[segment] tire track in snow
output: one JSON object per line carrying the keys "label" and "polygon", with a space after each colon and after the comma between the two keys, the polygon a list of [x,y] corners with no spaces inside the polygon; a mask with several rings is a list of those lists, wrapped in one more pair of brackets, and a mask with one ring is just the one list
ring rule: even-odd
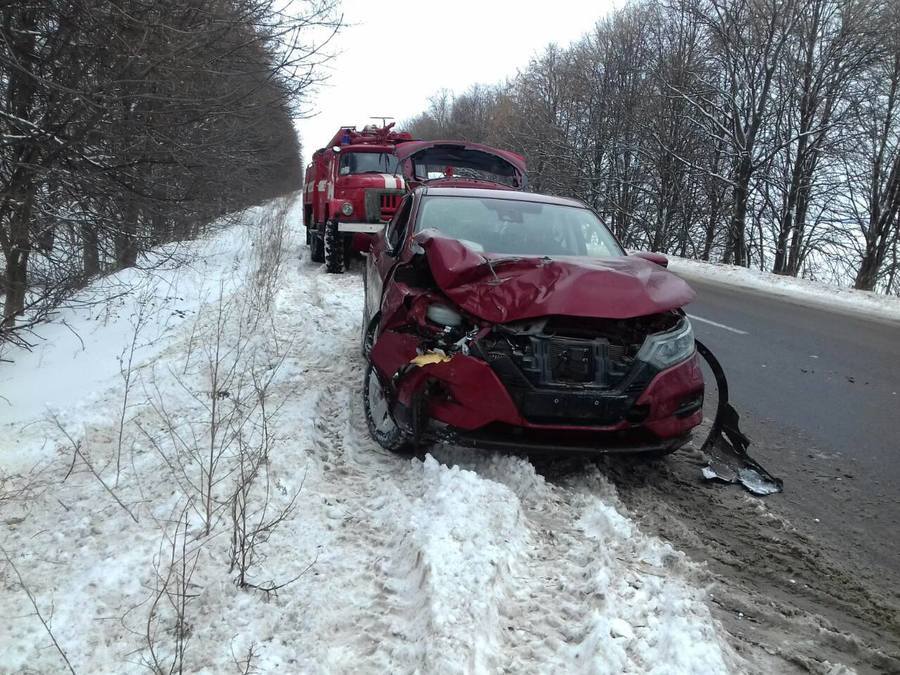
{"label": "tire track in snow", "polygon": [[318,329],[301,347],[300,357],[311,365],[308,385],[315,395],[312,441],[316,458],[321,465],[326,499],[332,511],[340,513],[341,525],[333,545],[327,592],[339,598],[352,588],[355,608],[338,608],[328,632],[328,641],[341,647],[342,655],[329,654],[327,661],[345,671],[387,672],[399,666],[411,672],[423,664],[414,660],[394,661],[392,655],[403,652],[403,642],[415,642],[402,627],[404,615],[414,614],[416,608],[399,593],[403,580],[416,577],[415,565],[405,570],[401,560],[396,560],[398,534],[389,518],[378,515],[392,502],[401,504],[410,500],[398,489],[398,480],[407,471],[405,463],[376,449],[372,442],[358,442],[368,436],[358,399],[362,380],[362,362],[356,351],[356,329],[351,318],[363,313],[341,297],[342,286],[351,285],[354,298],[359,292],[358,281],[351,276],[325,276],[305,264],[299,271],[297,306],[307,308]]}
{"label": "tire track in snow", "polygon": [[504,639],[498,660],[506,673],[614,672],[619,673],[671,672],[722,673],[741,669],[721,638],[701,593],[683,581],[689,565],[684,556],[658,540],[644,535],[609,503],[617,503],[613,487],[605,485],[599,496],[546,483],[527,460],[511,456],[487,455],[463,449],[451,449],[438,454],[444,461],[470,467],[485,479],[503,483],[519,497],[528,544],[511,569],[516,583],[502,610]]}
{"label": "tire track in snow", "polygon": [[[385,454],[368,438],[358,388],[328,385],[320,399],[318,443],[330,467],[328,471],[348,515],[337,541],[340,546],[366,554],[366,565],[347,570],[345,578],[359,588],[359,604],[351,630],[341,632],[336,642],[352,645],[357,655],[347,663],[356,662],[365,672],[481,672],[495,670],[499,628],[499,607],[509,574],[508,542],[518,516],[518,501],[507,489],[469,473],[441,466],[433,460],[408,460]],[[357,357],[347,363],[344,381],[361,381],[361,361]]]}
{"label": "tire track in snow", "polygon": [[359,278],[322,275],[302,267],[295,303],[310,303],[306,319],[317,323],[326,317],[331,327],[324,356],[318,349],[321,340],[304,340],[298,354],[309,366],[309,387],[322,387],[316,398],[311,440],[328,489],[334,490],[328,500],[346,514],[333,546],[356,562],[333,570],[333,589],[352,584],[357,598],[351,626],[335,626],[330,642],[345,645],[347,653],[342,661],[348,669],[359,668],[367,672],[464,672],[496,670],[500,601],[507,593],[510,539],[517,537],[518,501],[507,488],[472,474],[442,467],[434,461],[407,460],[385,453],[369,439],[361,404],[362,360],[357,354],[358,318],[362,314]]}

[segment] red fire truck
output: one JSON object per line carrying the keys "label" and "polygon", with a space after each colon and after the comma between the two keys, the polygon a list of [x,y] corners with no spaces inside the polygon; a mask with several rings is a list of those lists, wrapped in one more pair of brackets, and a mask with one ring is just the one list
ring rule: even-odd
{"label": "red fire truck", "polygon": [[366,250],[371,234],[379,231],[391,219],[407,190],[426,182],[446,186],[491,187],[499,189],[523,189],[525,185],[525,160],[518,154],[477,144],[457,141],[414,141],[408,133],[394,131],[392,123],[382,127],[368,126],[359,131],[352,127],[341,127],[328,146],[315,152],[305,174],[304,189],[304,221],[313,262],[324,262],[328,272],[342,273],[352,252]]}
{"label": "red fire truck", "polygon": [[304,219],[312,260],[316,262],[325,262],[329,272],[339,273],[343,271],[355,234],[377,232],[391,217],[405,192],[405,182],[394,150],[398,144],[414,140],[409,134],[392,131],[393,123],[380,128],[368,125],[361,132],[352,127],[342,127],[326,147],[316,151],[306,171],[304,189]]}

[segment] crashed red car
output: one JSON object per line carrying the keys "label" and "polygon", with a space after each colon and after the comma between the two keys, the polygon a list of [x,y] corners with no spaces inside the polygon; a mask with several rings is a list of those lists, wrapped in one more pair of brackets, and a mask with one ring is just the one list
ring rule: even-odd
{"label": "crashed red car", "polygon": [[365,274],[366,297],[362,349],[368,363],[364,386],[365,411],[372,436],[384,447],[395,451],[440,440],[473,447],[568,451],[668,453],[683,445],[701,420],[704,386],[691,326],[682,309],[695,295],[685,282],[664,269],[665,257],[650,254],[628,254],[593,212],[576,200],[504,190],[426,187],[408,193],[388,227],[373,237]]}

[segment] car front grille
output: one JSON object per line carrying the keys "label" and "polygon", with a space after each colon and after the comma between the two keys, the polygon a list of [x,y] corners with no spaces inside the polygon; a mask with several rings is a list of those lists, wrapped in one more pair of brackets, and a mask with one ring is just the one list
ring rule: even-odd
{"label": "car front grille", "polygon": [[605,338],[579,339],[538,335],[494,335],[482,338],[479,345],[487,361],[492,362],[501,357],[508,357],[534,387],[587,386],[600,389],[611,389],[619,385],[631,369],[634,359],[628,355],[625,347],[611,344]]}
{"label": "car front grille", "polygon": [[574,338],[542,335],[502,334],[495,332],[478,341],[479,355],[487,361],[511,395],[522,415],[532,423],[607,426],[625,419],[634,422],[640,422],[640,412],[633,405],[652,377],[652,373],[630,355],[627,346],[611,344],[607,338]]}

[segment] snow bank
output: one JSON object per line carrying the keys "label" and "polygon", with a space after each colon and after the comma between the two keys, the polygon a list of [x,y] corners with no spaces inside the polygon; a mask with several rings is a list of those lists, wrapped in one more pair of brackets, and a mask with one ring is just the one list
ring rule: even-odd
{"label": "snow bank", "polygon": [[[244,223],[195,246],[192,265],[130,280],[112,311],[69,310],[43,331],[48,339],[35,354],[16,354],[14,364],[0,364],[0,393],[8,399],[0,425],[0,507],[7,532],[2,544],[77,672],[144,672],[155,658],[167,668],[175,656],[178,627],[184,628],[184,670],[193,673],[251,669],[256,672],[533,673],[715,673],[739,670],[742,662],[729,650],[683,555],[640,531],[601,476],[575,486],[548,483],[524,459],[440,447],[422,461],[385,454],[367,436],[359,392],[363,367],[358,346],[362,299],[359,275],[330,276],[308,262],[296,231],[273,304],[264,314],[253,314],[253,249],[268,214],[262,209]],[[62,662],[9,564],[0,561],[0,612],[6,618],[0,663],[8,671],[49,672],[62,670]],[[247,577],[254,586],[278,590],[238,589],[232,564],[232,516],[241,449],[265,440],[272,446],[248,504],[255,523],[287,510],[285,520],[261,537]],[[209,447],[220,448],[209,522],[199,490]],[[189,577],[183,618],[162,591],[177,589],[180,575]],[[136,344],[128,405],[120,364]],[[252,392],[266,381],[265,416]],[[231,420],[210,440],[209,419]],[[134,330],[142,305],[152,318]],[[211,390],[214,363],[219,365],[219,386]],[[44,411],[49,403],[60,424],[50,423]],[[70,341],[64,319],[82,338]],[[289,221],[300,229],[296,207]]]}
{"label": "snow bank", "polygon": [[668,255],[669,269],[680,276],[714,282],[718,284],[760,291],[812,306],[820,307],[842,312],[886,319],[900,322],[900,297],[883,295],[872,292],[831,285],[816,281],[779,275],[737,266],[686,259]]}
{"label": "snow bank", "polygon": [[441,459],[476,470],[483,478],[503,483],[518,496],[527,535],[527,551],[512,563],[513,584],[504,613],[519,658],[511,672],[527,671],[540,662],[548,672],[626,673],[729,673],[742,668],[723,640],[705,602],[705,593],[688,582],[693,564],[668,544],[642,533],[616,497],[614,487],[594,469],[571,485],[551,484],[535,473],[534,466],[520,458],[484,454],[460,449],[445,451]]}
{"label": "snow bank", "polygon": [[51,408],[76,402],[88,403],[91,395],[119,381],[123,364],[132,355],[135,367],[151,360],[173,339],[184,321],[196,315],[198,308],[222,295],[227,297],[234,293],[246,271],[251,232],[264,212],[258,207],[246,211],[238,226],[217,228],[212,238],[166,246],[152,252],[146,269],[126,269],[96,281],[73,297],[66,308],[60,310],[52,322],[38,326],[29,340],[35,345],[33,350],[15,349],[4,352],[3,357],[16,362],[13,368],[0,363],[0,425],[38,420]]}

